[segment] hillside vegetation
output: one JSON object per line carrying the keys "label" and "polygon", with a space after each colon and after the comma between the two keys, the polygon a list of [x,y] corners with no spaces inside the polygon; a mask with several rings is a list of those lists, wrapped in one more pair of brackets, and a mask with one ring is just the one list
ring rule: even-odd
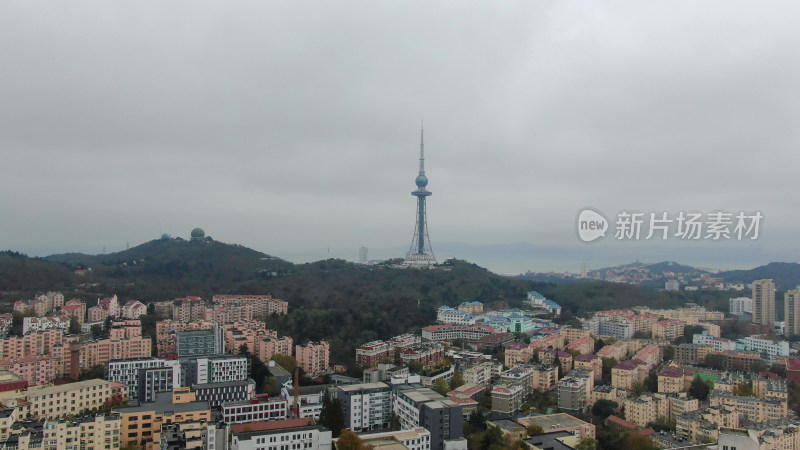
{"label": "hillside vegetation", "polygon": [[[31,298],[38,291],[61,290],[70,298],[82,298],[92,306],[97,298],[117,293],[122,300],[139,299],[145,302],[167,300],[193,295],[209,298],[215,294],[269,294],[289,301],[289,316],[269,318],[269,326],[297,341],[327,339],[332,343],[332,361],[351,362],[354,358],[354,348],[362,343],[407,332],[415,332],[434,321],[438,307],[477,299],[492,308],[520,307],[529,290],[536,290],[564,306],[563,322],[596,310],[638,306],[671,307],[693,302],[725,310],[729,294],[717,292],[692,293],[653,291],[630,285],[596,282],[561,285],[502,277],[468,262],[452,260],[438,270],[397,269],[389,265],[364,266],[340,260],[329,260],[297,265],[239,245],[226,244],[208,239],[193,241],[166,239],[151,241],[125,251],[104,255],[64,254],[41,259],[8,252],[0,253],[0,300],[7,312],[14,300]],[[75,269],[89,269],[86,275],[76,275]]]}

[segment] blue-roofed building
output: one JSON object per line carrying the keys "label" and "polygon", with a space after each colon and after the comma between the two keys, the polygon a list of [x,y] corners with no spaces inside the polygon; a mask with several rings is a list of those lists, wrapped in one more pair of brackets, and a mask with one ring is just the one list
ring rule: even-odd
{"label": "blue-roofed building", "polygon": [[537,291],[530,291],[527,295],[527,303],[536,308],[540,308],[544,309],[553,314],[557,316],[561,314],[561,306],[555,302],[545,297]]}
{"label": "blue-roofed building", "polygon": [[484,309],[484,305],[479,301],[466,301],[468,302],[463,302],[458,306],[458,310],[466,312],[473,315],[478,315],[483,313]]}
{"label": "blue-roofed building", "polygon": [[476,323],[476,318],[472,315],[466,312],[458,310],[448,306],[441,306],[437,312],[437,322],[442,324],[465,325],[472,325]]}

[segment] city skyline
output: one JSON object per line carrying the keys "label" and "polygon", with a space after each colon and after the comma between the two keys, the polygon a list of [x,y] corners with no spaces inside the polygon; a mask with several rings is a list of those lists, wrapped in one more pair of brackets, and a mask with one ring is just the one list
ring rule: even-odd
{"label": "city skyline", "polygon": [[[502,273],[596,268],[629,262],[672,260],[691,265],[725,268],[754,267],[772,261],[798,262],[794,225],[800,216],[785,187],[800,159],[795,151],[800,100],[794,86],[800,67],[794,55],[800,36],[794,20],[800,6],[790,2],[761,5],[693,1],[691,9],[655,4],[512,3],[501,5],[316,5],[314,15],[298,4],[232,5],[178,4],[105,4],[49,8],[29,3],[9,4],[0,20],[0,34],[9,46],[0,93],[0,147],[7,163],[0,167],[0,200],[4,207],[0,247],[36,256],[75,251],[95,254],[122,250],[167,233],[186,237],[198,225],[218,241],[238,243],[297,263],[335,257],[357,261],[360,246],[370,248],[370,259],[401,258],[408,250],[410,157],[421,115],[428,126],[429,164],[437,202],[429,217],[439,261],[458,256]],[[760,211],[764,218],[759,239],[745,242],[617,241],[608,237],[587,245],[576,238],[575,215],[587,206],[613,216],[624,211]]]}

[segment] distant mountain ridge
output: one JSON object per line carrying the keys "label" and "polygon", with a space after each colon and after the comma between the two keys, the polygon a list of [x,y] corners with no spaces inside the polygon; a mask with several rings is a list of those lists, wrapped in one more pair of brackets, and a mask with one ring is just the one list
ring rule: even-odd
{"label": "distant mountain ridge", "polygon": [[588,278],[582,278],[551,273],[529,273],[523,274],[516,278],[560,284],[570,284],[597,281],[597,278],[605,279],[612,274],[641,270],[659,278],[632,284],[640,284],[646,287],[664,287],[665,275],[670,273],[677,277],[690,277],[695,278],[705,275],[709,277],[719,278],[728,283],[737,283],[748,284],[755,280],[762,279],[773,279],[778,290],[792,289],[800,284],[800,263],[782,262],[774,262],[746,270],[717,271],[689,266],[670,261],[648,264],[636,261],[628,264],[591,270],[587,272]]}

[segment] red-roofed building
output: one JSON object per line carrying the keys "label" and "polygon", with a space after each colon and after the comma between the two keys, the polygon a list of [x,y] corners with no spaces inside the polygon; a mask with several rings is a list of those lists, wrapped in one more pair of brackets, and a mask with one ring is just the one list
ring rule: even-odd
{"label": "red-roofed building", "polygon": [[554,365],[556,357],[557,355],[559,362],[559,373],[565,374],[573,369],[573,358],[571,354],[560,350],[545,350],[540,352],[540,359],[543,364],[548,365]]}
{"label": "red-roofed building", "polygon": [[796,358],[786,358],[786,362],[787,382],[794,382],[800,386],[800,359]]}
{"label": "red-roofed building", "polygon": [[130,300],[122,307],[121,312],[121,317],[128,319],[139,319],[140,316],[147,313],[147,307],[141,302],[137,300]]}
{"label": "red-roofed building", "polygon": [[590,337],[584,337],[571,342],[567,346],[567,350],[573,350],[577,352],[582,355],[589,354],[593,353],[594,349],[594,338]]}
{"label": "red-roofed building", "polygon": [[658,393],[677,393],[682,391],[684,387],[684,380],[685,374],[683,368],[676,366],[668,366],[661,371],[658,375]]}
{"label": "red-roofed building", "polygon": [[638,428],[636,424],[619,417],[615,415],[609,415],[605,421],[606,425],[611,426],[615,426],[623,429],[634,430]]}
{"label": "red-roofed building", "polygon": [[302,418],[300,419],[289,419],[270,421],[257,421],[244,424],[237,424],[231,425],[232,448],[237,448],[241,450],[252,450],[271,447],[265,446],[267,442],[279,443],[283,442],[290,443],[286,448],[292,448],[291,442],[296,442],[296,436],[304,436],[302,443],[307,448],[331,448],[332,432],[321,425],[315,425],[311,419]]}

